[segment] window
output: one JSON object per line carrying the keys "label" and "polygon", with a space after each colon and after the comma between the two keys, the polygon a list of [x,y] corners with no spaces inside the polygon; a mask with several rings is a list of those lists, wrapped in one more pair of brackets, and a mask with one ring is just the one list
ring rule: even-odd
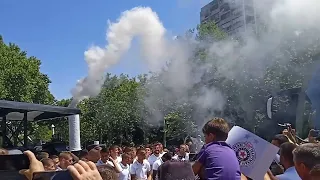
{"label": "window", "polygon": [[238,17],[243,15],[243,12],[241,10],[237,10],[233,12],[234,17]]}
{"label": "window", "polygon": [[226,13],[221,16],[221,20],[223,20],[229,17],[230,17],[231,13],[229,12],[227,13]]}
{"label": "window", "polygon": [[234,29],[235,28],[237,28],[243,25],[244,24],[243,21],[239,21],[233,24]]}
{"label": "window", "polygon": [[245,9],[246,13],[254,13],[254,8],[250,6],[245,6]]}
{"label": "window", "polygon": [[214,22],[219,22],[220,18],[219,17],[219,13],[216,14],[211,16],[210,15],[210,20]]}
{"label": "window", "polygon": [[211,12],[219,8],[219,6],[216,2],[215,5],[213,5],[210,9]]}
{"label": "window", "polygon": [[230,10],[230,7],[228,3],[224,3],[221,7],[221,9],[220,7],[221,11],[226,11]]}
{"label": "window", "polygon": [[254,23],[254,16],[246,16],[246,23]]}

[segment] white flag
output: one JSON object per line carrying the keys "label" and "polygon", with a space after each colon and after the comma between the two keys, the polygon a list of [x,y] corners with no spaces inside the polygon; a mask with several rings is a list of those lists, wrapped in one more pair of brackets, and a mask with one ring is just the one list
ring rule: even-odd
{"label": "white flag", "polygon": [[240,164],[241,172],[245,175],[255,180],[259,180],[263,178],[272,162],[275,158],[279,148],[275,146],[256,135],[238,126],[234,126],[229,132],[227,142],[235,151]]}

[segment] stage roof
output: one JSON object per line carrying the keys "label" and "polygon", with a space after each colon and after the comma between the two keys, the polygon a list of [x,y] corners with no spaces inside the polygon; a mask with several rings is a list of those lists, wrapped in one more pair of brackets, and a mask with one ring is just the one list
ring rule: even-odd
{"label": "stage roof", "polygon": [[9,101],[4,100],[0,100],[0,120],[2,120],[5,116],[7,120],[23,120],[24,116],[24,113],[27,113],[27,120],[31,121],[36,120],[34,121],[41,120],[46,120],[55,118],[68,116],[73,115],[80,114],[81,112],[79,109],[66,107],[56,106],[37,104],[21,102]]}

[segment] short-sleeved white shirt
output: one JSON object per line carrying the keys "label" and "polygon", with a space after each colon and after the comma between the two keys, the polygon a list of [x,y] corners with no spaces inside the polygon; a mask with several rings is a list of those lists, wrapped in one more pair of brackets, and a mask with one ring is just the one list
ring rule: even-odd
{"label": "short-sleeved white shirt", "polygon": [[153,163],[152,169],[156,171],[158,171],[159,167],[163,164],[163,162],[161,158],[157,160]]}
{"label": "short-sleeved white shirt", "polygon": [[126,166],[121,163],[119,163],[120,171],[119,176],[119,180],[129,180],[131,179],[130,172],[130,167],[128,163]]}
{"label": "short-sleeved white shirt", "polygon": [[148,176],[147,177],[147,173],[151,171],[151,167],[149,162],[146,159],[145,161],[144,159],[143,164],[142,164],[137,161],[134,162],[130,167],[130,173],[131,175],[135,175],[136,176],[136,180],[147,180]]}
{"label": "short-sleeved white shirt", "polygon": [[156,156],[153,154],[149,156],[148,161],[152,167],[153,165],[153,164],[156,160],[161,159],[161,158],[162,157],[160,153],[159,156]]}
{"label": "short-sleeved white shirt", "polygon": [[189,161],[189,153],[186,153],[186,155],[180,159],[178,155],[176,154],[175,156],[171,157],[176,160],[183,161]]}

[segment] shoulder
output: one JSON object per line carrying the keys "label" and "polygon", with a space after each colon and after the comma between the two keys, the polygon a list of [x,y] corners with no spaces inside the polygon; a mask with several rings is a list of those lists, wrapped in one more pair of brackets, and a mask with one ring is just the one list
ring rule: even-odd
{"label": "shoulder", "polygon": [[149,156],[148,159],[149,160],[155,159],[154,158],[155,156],[153,154]]}
{"label": "shoulder", "polygon": [[144,160],[143,163],[145,165],[150,166],[150,163],[146,160]]}
{"label": "shoulder", "polygon": [[137,166],[137,161],[135,161],[129,166],[132,168],[136,168]]}

